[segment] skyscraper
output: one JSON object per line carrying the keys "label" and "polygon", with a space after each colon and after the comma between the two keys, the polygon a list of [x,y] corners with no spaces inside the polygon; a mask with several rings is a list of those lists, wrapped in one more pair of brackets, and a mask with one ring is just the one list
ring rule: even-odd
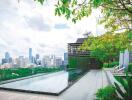
{"label": "skyscraper", "polygon": [[43,55],[42,62],[42,66],[47,67],[51,67],[51,60],[50,56],[46,55],[44,57]]}
{"label": "skyscraper", "polygon": [[67,65],[68,63],[68,53],[64,53],[64,65]]}
{"label": "skyscraper", "polygon": [[56,59],[55,55],[51,55],[51,59],[50,57],[51,62],[51,66],[54,66],[52,67],[56,66]]}
{"label": "skyscraper", "polygon": [[10,58],[10,54],[7,52],[5,52],[5,59],[9,59]]}
{"label": "skyscraper", "polygon": [[29,63],[32,63],[33,62],[32,49],[33,48],[29,48]]}
{"label": "skyscraper", "polygon": [[34,62],[36,65],[40,65],[41,63],[40,57],[39,54],[36,54],[36,56],[34,60]]}
{"label": "skyscraper", "polygon": [[36,59],[39,59],[40,55],[39,57],[39,54],[36,54]]}
{"label": "skyscraper", "polygon": [[2,65],[5,63],[7,63],[5,58],[2,58]]}
{"label": "skyscraper", "polygon": [[2,64],[7,63],[12,63],[12,58],[11,58],[9,53],[7,52],[5,52],[5,58],[2,58]]}
{"label": "skyscraper", "polygon": [[18,60],[19,58],[19,64],[17,64],[21,67],[24,67],[25,66],[24,63],[24,57],[23,56],[19,56]]}
{"label": "skyscraper", "polygon": [[7,51],[5,54],[5,59],[6,63],[11,63],[12,62],[12,58],[11,58],[9,53]]}
{"label": "skyscraper", "polygon": [[56,67],[60,67],[62,64],[62,59],[60,57],[56,57]]}

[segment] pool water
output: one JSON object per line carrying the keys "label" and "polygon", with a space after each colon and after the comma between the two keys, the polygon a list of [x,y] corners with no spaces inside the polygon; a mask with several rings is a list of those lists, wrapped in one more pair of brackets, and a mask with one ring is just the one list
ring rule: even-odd
{"label": "pool water", "polygon": [[52,93],[58,94],[64,90],[64,89],[68,87],[68,72],[62,71],[60,72],[53,73],[51,74],[43,75],[39,76],[26,79],[21,80],[8,83],[2,84],[1,83],[0,88],[11,89],[18,90],[22,91],[21,90],[33,92],[49,93],[53,94]]}

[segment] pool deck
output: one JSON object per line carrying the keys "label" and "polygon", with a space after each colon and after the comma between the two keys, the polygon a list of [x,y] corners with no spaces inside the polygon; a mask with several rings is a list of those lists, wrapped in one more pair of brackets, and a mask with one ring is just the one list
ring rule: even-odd
{"label": "pool deck", "polygon": [[73,85],[61,94],[59,96],[55,96],[39,94],[26,93],[20,92],[8,91],[4,90],[0,90],[0,100],[94,100],[95,98],[95,94],[99,88],[105,87],[105,86],[109,84],[109,82],[107,78],[106,74],[104,70],[91,70],[78,81]]}

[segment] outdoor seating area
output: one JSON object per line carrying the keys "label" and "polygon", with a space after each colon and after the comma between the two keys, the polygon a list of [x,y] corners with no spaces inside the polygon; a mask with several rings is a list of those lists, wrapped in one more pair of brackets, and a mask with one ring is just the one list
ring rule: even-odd
{"label": "outdoor seating area", "polygon": [[132,53],[130,50],[130,52],[127,50],[123,51],[125,52],[120,52],[119,57],[119,65],[114,66],[113,69],[113,73],[125,73],[125,70],[127,70],[129,63],[132,63],[132,59],[131,61],[132,57]]}

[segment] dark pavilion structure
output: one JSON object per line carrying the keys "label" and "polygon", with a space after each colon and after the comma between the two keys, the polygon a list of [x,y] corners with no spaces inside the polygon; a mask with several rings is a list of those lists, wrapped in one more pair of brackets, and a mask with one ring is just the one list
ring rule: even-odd
{"label": "dark pavilion structure", "polygon": [[91,33],[91,32],[84,34],[84,38],[78,38],[76,42],[74,43],[68,43],[68,55],[71,56],[84,55],[90,55],[90,52],[88,51],[81,50],[80,47],[83,43],[88,37]]}
{"label": "dark pavilion structure", "polygon": [[99,64],[103,64],[95,58],[91,57],[90,55],[91,51],[89,51],[81,50],[80,47],[83,43],[89,36],[91,34],[90,32],[85,34],[84,33],[84,38],[78,38],[76,42],[74,43],[68,43],[68,57],[69,67],[72,68],[78,68],[84,70],[92,69],[96,69],[100,68],[101,65]]}
{"label": "dark pavilion structure", "polygon": [[76,42],[74,43],[68,43],[68,55],[70,56],[83,55],[89,55],[90,53],[86,51],[81,50],[80,47],[83,43],[85,39],[86,40],[88,38],[78,38]]}

